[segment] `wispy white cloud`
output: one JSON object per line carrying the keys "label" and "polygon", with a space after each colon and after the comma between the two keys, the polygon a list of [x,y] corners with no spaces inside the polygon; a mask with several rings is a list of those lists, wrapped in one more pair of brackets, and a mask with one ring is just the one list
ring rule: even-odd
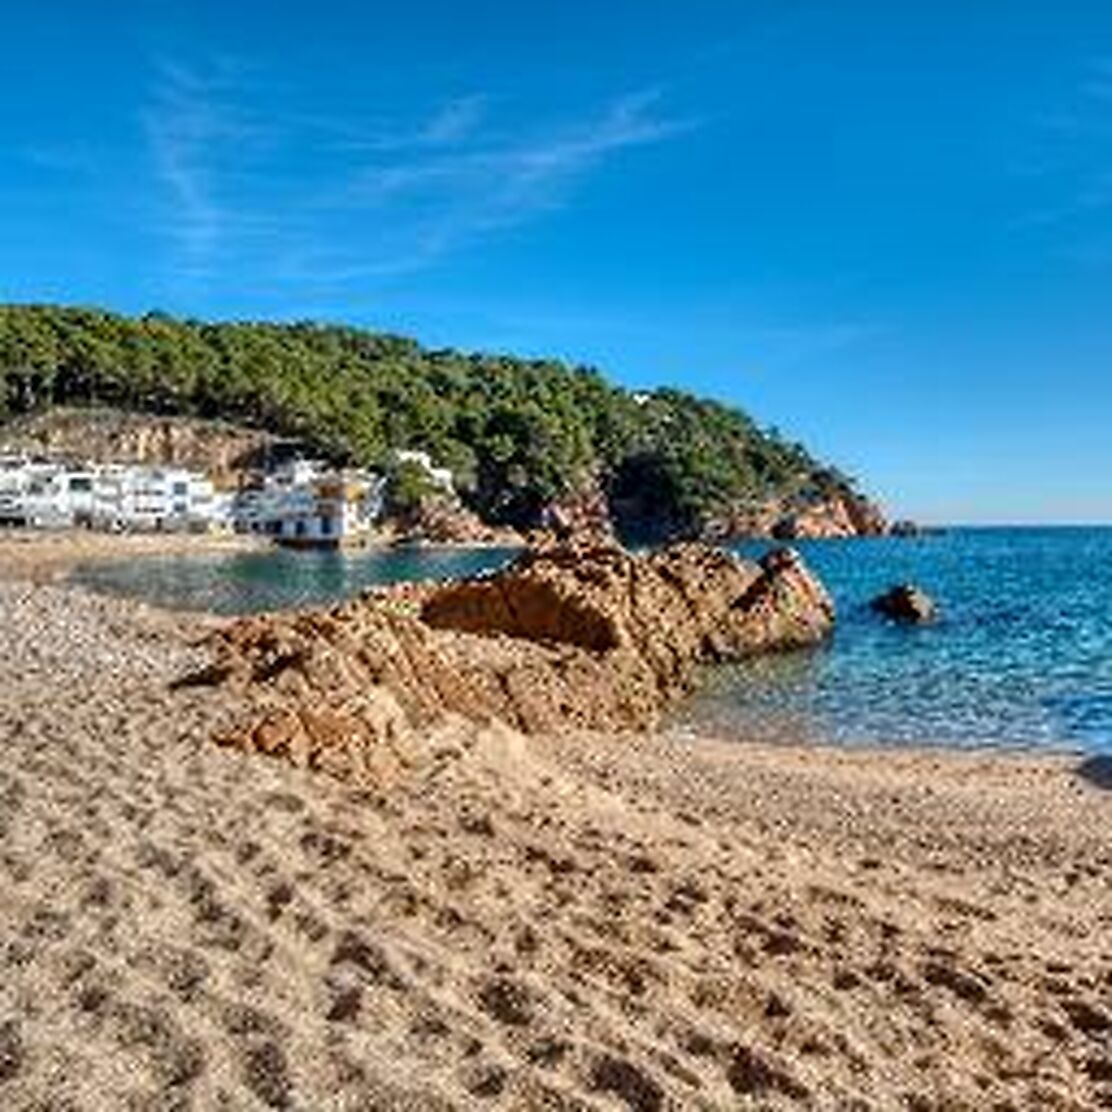
{"label": "wispy white cloud", "polygon": [[660,96],[653,91],[619,97],[589,118],[531,132],[488,139],[480,134],[460,150],[419,152],[407,158],[377,160],[353,171],[345,182],[314,201],[322,209],[380,215],[390,212],[401,213],[408,236],[406,251],[389,257],[352,260],[333,268],[320,253],[311,263],[338,280],[417,269],[494,231],[514,226],[565,205],[584,176],[624,149],[662,142],[694,127],[694,121],[674,119],[655,112]]}
{"label": "wispy white cloud", "polygon": [[349,155],[363,155],[426,150],[456,146],[464,143],[475,135],[488,113],[489,99],[485,94],[475,93],[446,99],[436,107],[424,121],[409,127],[399,126],[396,121],[369,123],[342,117],[298,114],[293,117],[293,121],[322,136],[331,136],[334,148]]}
{"label": "wispy white cloud", "polygon": [[518,120],[510,127],[492,120],[491,100],[480,92],[445,99],[414,124],[372,123],[343,114],[267,112],[265,98],[237,79],[237,67],[226,64],[214,72],[162,61],[143,121],[153,170],[163,193],[159,227],[174,246],[173,266],[179,275],[201,277],[220,269],[265,265],[271,280],[336,285],[424,268],[503,229],[534,219],[567,203],[586,176],[622,150],[661,142],[695,126],[662,113],[655,90],[619,97],[593,111],[539,125]]}
{"label": "wispy white cloud", "polygon": [[165,202],[160,211],[160,228],[176,246],[175,266],[184,273],[203,275],[214,265],[233,214],[220,197],[220,175],[244,156],[244,147],[258,136],[257,128],[248,122],[232,100],[236,74],[225,71],[205,74],[165,59],[158,64],[158,75],[151,103],[142,116],[156,178],[165,191]]}

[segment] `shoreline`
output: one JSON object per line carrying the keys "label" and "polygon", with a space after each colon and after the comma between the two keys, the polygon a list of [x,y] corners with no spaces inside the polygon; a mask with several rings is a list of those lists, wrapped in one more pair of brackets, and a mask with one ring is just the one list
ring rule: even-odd
{"label": "shoreline", "polygon": [[77,565],[91,563],[176,555],[200,555],[220,553],[261,552],[269,548],[270,540],[247,534],[166,533],[127,533],[117,534],[80,529],[50,531],[42,530],[6,529],[0,532],[0,581],[25,579],[39,583],[64,581]]}
{"label": "shoreline", "polygon": [[[83,529],[35,530],[9,528],[0,530],[0,580],[16,580],[23,578],[38,582],[62,581],[80,564],[119,561],[137,558],[287,551],[270,538],[252,534],[222,533],[109,533]],[[427,550],[511,549],[519,546],[493,542],[452,542],[398,541],[384,534],[341,548],[340,554],[356,554],[362,552],[412,549]]]}
{"label": "shoreline", "polygon": [[320,1106],[330,1100],[390,1107],[468,1107],[492,1097],[510,1107],[668,1108],[904,1106],[914,1097],[945,1106],[1096,1106],[1111,1067],[1112,792],[1080,777],[1070,757],[748,744],[687,734],[519,733],[447,719],[401,741],[406,760],[388,776],[338,778],[212,744],[212,732],[234,709],[203,688],[173,688],[172,681],[206,662],[195,618],[58,584],[0,581],[5,679],[0,691],[1,934],[12,941],[0,981],[0,1022],[7,1063],[0,1096],[19,1107],[50,1097],[86,1107],[132,1103]]}
{"label": "shoreline", "polygon": [[[0,529],[0,583],[53,584],[126,605],[138,605],[174,621],[191,621],[206,625],[235,621],[238,615],[165,604],[120,592],[98,588],[73,576],[79,565],[171,556],[196,556],[284,551],[269,538],[248,534],[144,533],[112,534],[81,529],[52,531]],[[659,731],[678,738],[728,741],[749,746],[766,744],[775,748],[867,752],[877,755],[912,752],[924,753],[983,754],[1040,759],[1050,757],[1083,759],[1103,754],[1104,748],[1086,748],[1067,740],[1042,744],[981,740],[975,742],[847,740],[784,733],[783,737],[763,734],[747,738],[743,728],[725,729],[684,720],[682,703],[667,714]],[[385,537],[375,537],[364,543],[341,550],[347,553],[405,551],[509,550],[516,546],[498,543],[399,541]],[[260,613],[309,613],[332,604],[307,602],[303,605]]]}
{"label": "shoreline", "polygon": [[685,709],[683,703],[666,718],[659,732],[680,739],[735,742],[750,746],[762,746],[774,750],[828,750],[872,755],[909,753],[926,757],[936,753],[947,753],[959,756],[996,755],[1001,757],[1083,759],[1108,753],[1112,756],[1112,743],[1096,748],[1086,748],[1075,741],[1066,740],[1043,743],[983,740],[958,742],[924,739],[911,742],[900,740],[887,741],[874,738],[858,740],[826,738],[785,733],[774,738],[767,735],[745,736],[742,727],[733,732],[727,729],[695,725],[674,717]]}

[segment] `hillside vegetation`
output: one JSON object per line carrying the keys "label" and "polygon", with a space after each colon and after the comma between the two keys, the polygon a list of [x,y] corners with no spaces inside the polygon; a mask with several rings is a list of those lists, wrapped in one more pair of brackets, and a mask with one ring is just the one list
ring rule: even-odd
{"label": "hillside vegetation", "polygon": [[595,370],[554,361],[426,349],[410,339],[347,327],[304,322],[288,324],[178,320],[157,312],[133,319],[101,310],[40,305],[0,306],[0,419],[6,420],[58,406],[110,406],[141,413],[224,419],[307,441],[333,459],[380,466],[395,448],[422,448],[452,470],[465,500],[489,522],[534,526],[547,507],[595,481],[603,487],[621,527],[639,534],[692,534],[742,508],[778,499],[851,496],[851,481],[814,460],[803,447],[761,428],[742,411],[671,389],[636,394],[614,386]]}

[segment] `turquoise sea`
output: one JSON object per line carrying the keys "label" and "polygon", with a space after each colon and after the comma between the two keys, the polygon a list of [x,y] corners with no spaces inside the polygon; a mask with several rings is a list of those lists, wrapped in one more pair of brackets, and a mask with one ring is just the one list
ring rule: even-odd
{"label": "turquoise sea", "polygon": [[275,549],[243,553],[152,557],[124,562],[102,561],[77,567],[73,579],[96,590],[144,599],[165,607],[233,615],[325,605],[353,596],[370,586],[429,579],[443,580],[498,568],[514,556],[517,549],[406,546],[338,551]]}
{"label": "turquoise sea", "polygon": [[[1112,749],[1112,528],[957,529],[924,538],[802,542],[797,545],[833,594],[838,608],[837,630],[829,645],[709,671],[702,691],[676,714],[679,724],[742,737],[857,743],[1059,747],[1092,751]],[[512,550],[411,549],[342,554],[277,552],[234,556],[165,558],[79,568],[78,579],[95,588],[144,597],[161,604],[230,614],[321,603],[352,595],[369,584],[458,575],[494,568],[512,556]],[[900,580],[917,582],[941,604],[941,619],[933,626],[906,629],[878,618],[867,607],[871,597]],[[767,544],[739,545],[744,555],[759,556]]]}
{"label": "turquoise sea", "polygon": [[[923,538],[801,542],[797,546],[833,594],[839,612],[836,633],[829,646],[813,651],[766,658],[710,675],[702,694],[680,713],[693,724],[768,738],[800,738],[851,743],[922,744],[1057,747],[1095,751],[1112,747],[1112,528],[957,529]],[[871,598],[901,580],[918,583],[941,605],[937,624],[909,629],[881,619],[868,608]],[[738,551],[756,556],[768,546],[744,545]]]}

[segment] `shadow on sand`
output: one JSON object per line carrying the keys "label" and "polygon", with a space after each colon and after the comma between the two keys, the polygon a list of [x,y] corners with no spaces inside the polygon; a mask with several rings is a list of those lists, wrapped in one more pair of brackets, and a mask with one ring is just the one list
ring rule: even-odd
{"label": "shadow on sand", "polygon": [[1112,754],[1090,756],[1080,764],[1076,770],[1077,774],[1083,779],[1101,789],[1112,790]]}

